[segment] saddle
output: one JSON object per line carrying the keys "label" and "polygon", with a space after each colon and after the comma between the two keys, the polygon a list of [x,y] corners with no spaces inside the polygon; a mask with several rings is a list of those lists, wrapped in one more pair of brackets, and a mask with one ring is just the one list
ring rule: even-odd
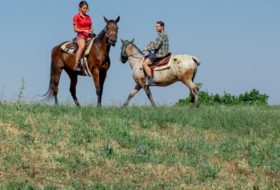
{"label": "saddle", "polygon": [[154,72],[154,71],[156,68],[164,66],[168,64],[169,62],[171,57],[171,53],[168,53],[168,54],[156,61],[151,64],[150,67],[153,74]]}
{"label": "saddle", "polygon": [[[68,41],[62,44],[61,46],[61,50],[65,52],[66,53],[74,55],[76,54],[78,49],[77,38],[74,38],[72,41]],[[86,48],[84,54],[84,56],[87,56],[88,55],[91,48],[94,40],[96,38],[87,38],[86,41]]]}
{"label": "saddle", "polygon": [[[87,76],[92,76],[92,75],[90,71],[88,66],[87,57],[89,54],[91,48],[93,44],[95,38],[87,38],[86,41],[86,48],[84,53],[80,61],[79,65],[82,71],[81,70],[82,75]],[[70,54],[75,55],[78,49],[77,39],[75,38],[71,41],[69,41],[62,44],[60,48],[62,48],[60,49],[66,53]]]}

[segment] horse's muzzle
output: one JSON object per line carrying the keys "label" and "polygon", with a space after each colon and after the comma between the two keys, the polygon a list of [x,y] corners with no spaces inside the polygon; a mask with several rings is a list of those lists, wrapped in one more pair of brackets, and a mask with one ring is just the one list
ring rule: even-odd
{"label": "horse's muzzle", "polygon": [[108,41],[110,45],[115,46],[115,45],[117,41],[117,33],[113,32],[109,33],[106,33],[106,37],[108,38]]}
{"label": "horse's muzzle", "polygon": [[120,57],[120,61],[124,64],[126,63],[128,59],[124,57]]}
{"label": "horse's muzzle", "polygon": [[113,46],[115,46],[117,41],[117,38],[110,38],[109,40],[109,44]]}

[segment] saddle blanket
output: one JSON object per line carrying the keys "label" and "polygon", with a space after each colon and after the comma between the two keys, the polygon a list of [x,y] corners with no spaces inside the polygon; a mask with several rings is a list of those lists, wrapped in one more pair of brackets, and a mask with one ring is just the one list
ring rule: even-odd
{"label": "saddle blanket", "polygon": [[[68,41],[62,44],[61,46],[61,50],[69,54],[75,55],[78,49],[78,46],[76,42],[76,38],[74,38],[73,41]],[[86,44],[86,51],[85,49],[84,56],[90,55],[89,54],[89,53],[95,39],[96,38],[88,38]]]}
{"label": "saddle blanket", "polygon": [[[87,55],[88,57],[91,48],[93,44],[95,38],[88,38],[87,40],[86,49],[79,63],[79,66],[77,67],[80,67],[83,75],[88,76],[92,76],[92,74],[89,69],[87,59]],[[62,44],[60,48],[62,48],[60,49],[66,53],[70,54],[75,55],[78,49],[78,46],[76,42],[76,39],[73,39],[73,41],[69,41]]]}

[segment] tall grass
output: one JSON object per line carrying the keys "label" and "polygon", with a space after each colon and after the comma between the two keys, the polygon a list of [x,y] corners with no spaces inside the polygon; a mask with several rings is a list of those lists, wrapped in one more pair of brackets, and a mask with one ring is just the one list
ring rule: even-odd
{"label": "tall grass", "polygon": [[280,189],[280,107],[256,106],[236,106],[228,107],[222,106],[202,107],[198,109],[190,109],[186,107],[130,107],[126,108],[110,107],[99,108],[88,106],[81,108],[62,106],[32,105],[0,104],[0,189],[142,189],[251,189]]}

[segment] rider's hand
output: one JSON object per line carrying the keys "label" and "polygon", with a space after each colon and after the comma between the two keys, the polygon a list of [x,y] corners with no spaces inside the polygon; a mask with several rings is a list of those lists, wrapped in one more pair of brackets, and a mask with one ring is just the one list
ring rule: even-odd
{"label": "rider's hand", "polygon": [[148,48],[146,47],[142,50],[147,51],[148,51]]}
{"label": "rider's hand", "polygon": [[85,30],[85,33],[90,34],[91,34],[91,31],[89,30]]}

